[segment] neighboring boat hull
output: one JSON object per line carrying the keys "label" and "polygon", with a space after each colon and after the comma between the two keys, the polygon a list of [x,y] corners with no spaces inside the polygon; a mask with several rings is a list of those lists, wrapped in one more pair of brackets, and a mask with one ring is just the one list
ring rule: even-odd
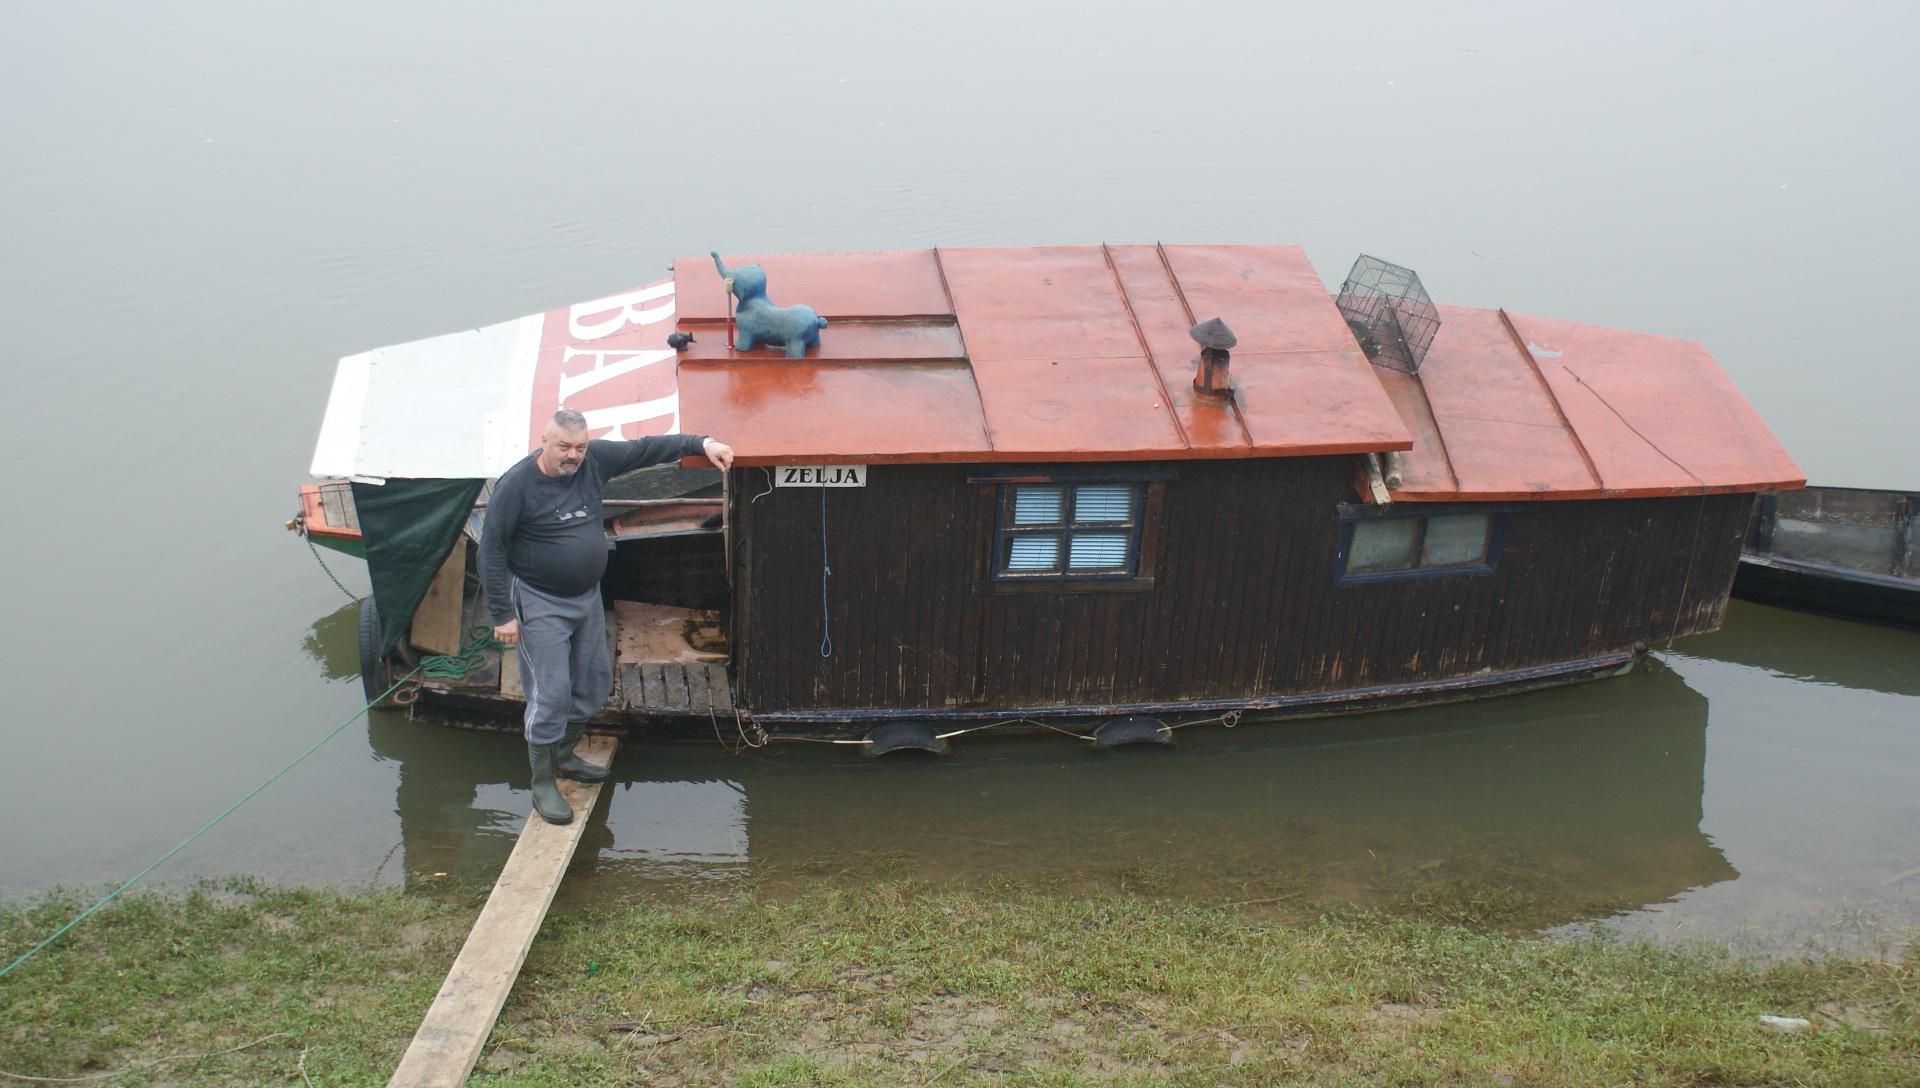
{"label": "neighboring boat hull", "polygon": [[1828,487],[1811,487],[1764,497],[1755,506],[1732,591],[1733,596],[1761,603],[1848,619],[1920,629],[1920,559],[1914,553],[1920,537],[1914,526],[1920,515],[1920,495],[1906,492]]}
{"label": "neighboring boat hull", "polygon": [[350,483],[344,479],[302,484],[299,489],[300,512],[287,526],[303,535],[312,543],[357,558],[365,559],[365,546],[352,496]]}
{"label": "neighboring boat hull", "polygon": [[1801,563],[1773,557],[1743,554],[1733,587],[1733,596],[1763,604],[1865,622],[1920,629],[1920,583],[1912,579],[1870,574],[1822,564]]}

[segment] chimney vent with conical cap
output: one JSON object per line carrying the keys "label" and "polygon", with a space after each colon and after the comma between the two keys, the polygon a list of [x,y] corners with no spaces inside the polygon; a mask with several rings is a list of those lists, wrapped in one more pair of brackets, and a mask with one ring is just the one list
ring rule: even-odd
{"label": "chimney vent with conical cap", "polygon": [[1210,397],[1226,397],[1232,395],[1229,379],[1229,350],[1237,345],[1237,339],[1221,318],[1215,317],[1189,328],[1189,335],[1202,349],[1197,361],[1193,387],[1196,392]]}

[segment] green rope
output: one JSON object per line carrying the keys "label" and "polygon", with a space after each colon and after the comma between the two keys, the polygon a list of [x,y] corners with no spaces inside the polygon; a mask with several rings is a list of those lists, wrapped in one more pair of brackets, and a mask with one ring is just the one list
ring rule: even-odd
{"label": "green rope", "polygon": [[301,754],[198,829],[101,898],[0,970],[0,979],[26,962],[208,831],[317,751],[346,728],[418,675],[447,679],[460,679],[486,663],[488,651],[503,647],[491,637],[491,628],[476,627],[469,632],[470,638],[458,654],[428,656],[365,706],[315,742]]}
{"label": "green rope", "polygon": [[504,645],[492,637],[492,627],[483,625],[469,628],[468,640],[456,654],[424,656],[416,670],[421,675],[432,678],[459,680],[487,664],[491,652],[504,650]]}

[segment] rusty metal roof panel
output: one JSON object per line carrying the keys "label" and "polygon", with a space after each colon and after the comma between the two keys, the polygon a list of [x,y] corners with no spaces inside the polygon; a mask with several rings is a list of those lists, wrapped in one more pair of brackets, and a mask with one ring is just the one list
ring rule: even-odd
{"label": "rusty metal roof panel", "polygon": [[976,356],[971,360],[993,449],[999,457],[1017,460],[1129,460],[1190,457],[1189,448],[1170,415],[1158,382],[1141,356],[1059,359],[995,359]]}
{"label": "rusty metal roof panel", "polygon": [[1250,456],[1297,456],[1409,449],[1413,438],[1364,358],[1356,351],[1300,351],[1265,354],[1235,351],[1232,364],[1236,399],[1254,439]]}
{"label": "rusty metal roof panel", "polygon": [[1799,487],[1804,475],[1701,345],[1691,341],[1512,314],[1512,323],[1554,391],[1599,472],[1608,494],[1667,494]]}
{"label": "rusty metal roof panel", "polygon": [[690,365],[679,368],[683,427],[687,433],[717,434],[733,446],[740,464],[877,463],[947,459],[990,460],[995,450],[989,442],[971,370],[963,363],[903,363],[881,366],[814,363],[770,357],[718,365]]}
{"label": "rusty metal roof panel", "polygon": [[1458,494],[1458,481],[1453,473],[1441,432],[1420,380],[1413,375],[1387,367],[1376,367],[1375,372],[1412,436],[1412,447],[1404,454],[1402,487],[1393,494],[1401,498],[1452,498]]}
{"label": "rusty metal roof panel", "polygon": [[1214,246],[1176,245],[1161,247],[1177,289],[1196,322],[1221,317],[1239,338],[1231,364],[1236,406],[1248,437],[1248,455],[1270,456],[1408,449],[1412,438],[1346,326],[1323,282],[1297,246]]}
{"label": "rusty metal roof panel", "polygon": [[[957,326],[948,319],[904,319],[872,320],[842,319],[823,331],[820,346],[809,350],[803,362],[808,365],[900,361],[939,361],[964,362],[966,356]],[[741,361],[762,361],[779,356],[779,352],[767,349],[744,352],[729,348],[724,323],[680,327],[695,334],[695,338],[679,356],[683,366]]]}
{"label": "rusty metal roof panel", "polygon": [[[951,317],[953,312],[932,249],[897,251],[751,255],[721,254],[730,269],[757,263],[767,272],[770,299],[781,305],[804,303],[828,319]],[[731,311],[730,299],[709,256],[684,256],[673,261],[674,287],[680,321],[722,323]]]}
{"label": "rusty metal roof panel", "polygon": [[1050,360],[1133,357],[1144,361],[1144,352],[1132,326],[1121,290],[1099,246],[986,249],[941,249],[938,254],[967,349],[973,358]]}
{"label": "rusty metal roof panel", "polygon": [[[1142,343],[1165,388],[1176,422],[1195,456],[1249,456],[1253,444],[1235,400],[1197,395],[1193,389],[1197,346],[1188,333],[1194,322],[1158,246],[1110,246],[1107,252],[1123,290]],[[1231,367],[1244,368],[1244,361],[1236,356]]]}
{"label": "rusty metal roof panel", "polygon": [[[1468,500],[1509,500],[1550,493],[1559,498],[1596,497],[1604,492],[1547,384],[1497,311],[1440,306],[1441,324],[1415,380],[1421,388],[1444,448],[1416,446],[1406,461],[1409,469],[1423,468],[1420,461],[1443,461],[1454,486],[1432,496]],[[1406,482],[1406,488],[1433,491],[1433,481],[1421,481],[1417,473]]]}
{"label": "rusty metal roof panel", "polygon": [[1298,246],[1285,245],[1169,245],[1162,248],[1196,322],[1221,316],[1237,335],[1240,351],[1291,351],[1352,352],[1360,359],[1359,348],[1327,289]]}
{"label": "rusty metal roof panel", "polygon": [[[1416,379],[1433,420],[1431,441],[1419,425],[1402,487],[1392,493],[1397,501],[1446,501],[1644,497],[1797,487],[1804,481],[1798,468],[1699,343],[1482,309],[1441,306],[1442,326]],[[1411,392],[1401,389],[1395,396],[1404,413],[1411,413]]]}

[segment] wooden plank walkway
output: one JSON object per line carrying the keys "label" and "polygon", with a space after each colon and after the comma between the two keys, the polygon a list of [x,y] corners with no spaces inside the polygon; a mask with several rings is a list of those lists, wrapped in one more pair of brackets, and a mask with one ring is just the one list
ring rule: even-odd
{"label": "wooden plank walkway", "polygon": [[[465,1083],[507,998],[577,846],[600,793],[600,786],[561,780],[560,789],[575,811],[575,819],[566,826],[554,826],[530,814],[520,837],[474,927],[390,1082],[388,1088],[454,1088]],[[613,737],[588,736],[576,749],[585,760],[603,766],[609,765],[619,742]]]}
{"label": "wooden plank walkway", "polygon": [[645,713],[678,713],[716,711],[730,711],[733,706],[725,667],[721,664],[702,662],[623,662],[619,668],[621,699],[624,709]]}

